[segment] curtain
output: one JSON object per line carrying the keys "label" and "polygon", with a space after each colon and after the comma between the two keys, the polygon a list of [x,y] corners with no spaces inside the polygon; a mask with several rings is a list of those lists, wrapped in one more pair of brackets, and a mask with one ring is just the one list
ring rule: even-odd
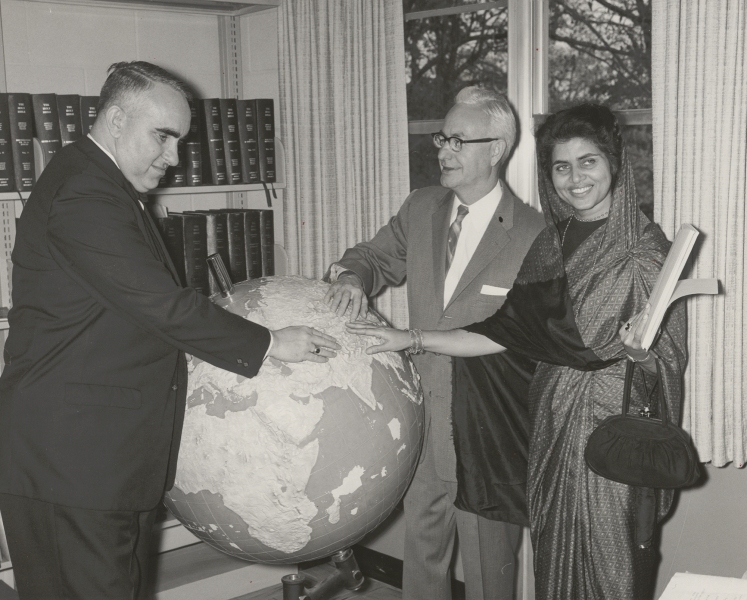
{"label": "curtain", "polygon": [[747,185],[747,3],[742,0],[653,0],[652,56],[655,217],[671,240],[682,223],[692,223],[701,233],[690,272],[690,277],[718,277],[725,292],[719,297],[702,296],[688,301],[690,363],[685,375],[685,407],[682,424],[691,433],[702,460],[721,467],[730,462],[739,467],[745,465],[747,430],[745,403],[747,396],[747,337],[747,305],[744,300],[746,267],[745,208]]}
{"label": "curtain", "polygon": [[[409,173],[403,20],[402,3],[398,0],[287,0],[279,7],[279,45],[281,136],[286,147],[287,163],[286,199],[284,208],[285,238],[289,261],[289,272],[313,278],[321,278],[330,264],[341,257],[346,248],[372,237],[397,211],[409,192]],[[376,299],[375,307],[397,327],[407,326],[406,291],[401,287],[386,292]]]}

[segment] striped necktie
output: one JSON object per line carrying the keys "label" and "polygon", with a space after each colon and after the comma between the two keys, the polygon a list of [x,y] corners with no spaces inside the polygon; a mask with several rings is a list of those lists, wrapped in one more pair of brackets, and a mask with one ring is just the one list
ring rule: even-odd
{"label": "striped necktie", "polygon": [[446,271],[447,273],[453,260],[453,259],[461,229],[462,221],[468,213],[468,207],[461,203],[458,208],[456,219],[454,221],[451,225],[448,234],[447,243],[446,266]]}

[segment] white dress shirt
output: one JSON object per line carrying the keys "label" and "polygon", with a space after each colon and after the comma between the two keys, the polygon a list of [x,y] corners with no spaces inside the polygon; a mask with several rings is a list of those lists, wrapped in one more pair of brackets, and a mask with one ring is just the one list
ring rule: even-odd
{"label": "white dress shirt", "polygon": [[[448,305],[461,277],[470,261],[484,234],[495,212],[502,197],[502,188],[499,181],[496,186],[487,194],[479,200],[468,206],[469,211],[462,221],[461,230],[450,268],[446,276],[444,286],[444,309]],[[463,203],[455,195],[452,206],[450,221],[450,225],[455,221],[459,205]]]}

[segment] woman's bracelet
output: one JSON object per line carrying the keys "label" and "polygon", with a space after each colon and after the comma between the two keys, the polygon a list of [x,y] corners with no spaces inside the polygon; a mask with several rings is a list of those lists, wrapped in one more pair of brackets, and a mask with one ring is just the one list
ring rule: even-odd
{"label": "woman's bracelet", "polygon": [[406,354],[413,355],[422,354],[424,351],[423,335],[421,329],[408,329],[410,337],[411,344],[409,348],[405,349]]}
{"label": "woman's bracelet", "polygon": [[630,360],[635,363],[643,363],[648,362],[652,357],[656,358],[655,357],[651,350],[648,350],[644,358],[638,359],[637,359],[626,353],[629,359]]}

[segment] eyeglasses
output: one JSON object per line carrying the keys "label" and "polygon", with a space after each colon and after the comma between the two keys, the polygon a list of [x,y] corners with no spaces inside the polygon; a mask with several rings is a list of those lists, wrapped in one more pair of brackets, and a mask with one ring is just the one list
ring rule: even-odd
{"label": "eyeglasses", "polygon": [[455,152],[461,151],[463,144],[478,143],[483,143],[501,140],[503,138],[485,138],[469,140],[464,140],[455,136],[449,137],[445,136],[443,132],[437,132],[432,135],[434,145],[438,148],[443,148],[447,141],[451,150]]}

